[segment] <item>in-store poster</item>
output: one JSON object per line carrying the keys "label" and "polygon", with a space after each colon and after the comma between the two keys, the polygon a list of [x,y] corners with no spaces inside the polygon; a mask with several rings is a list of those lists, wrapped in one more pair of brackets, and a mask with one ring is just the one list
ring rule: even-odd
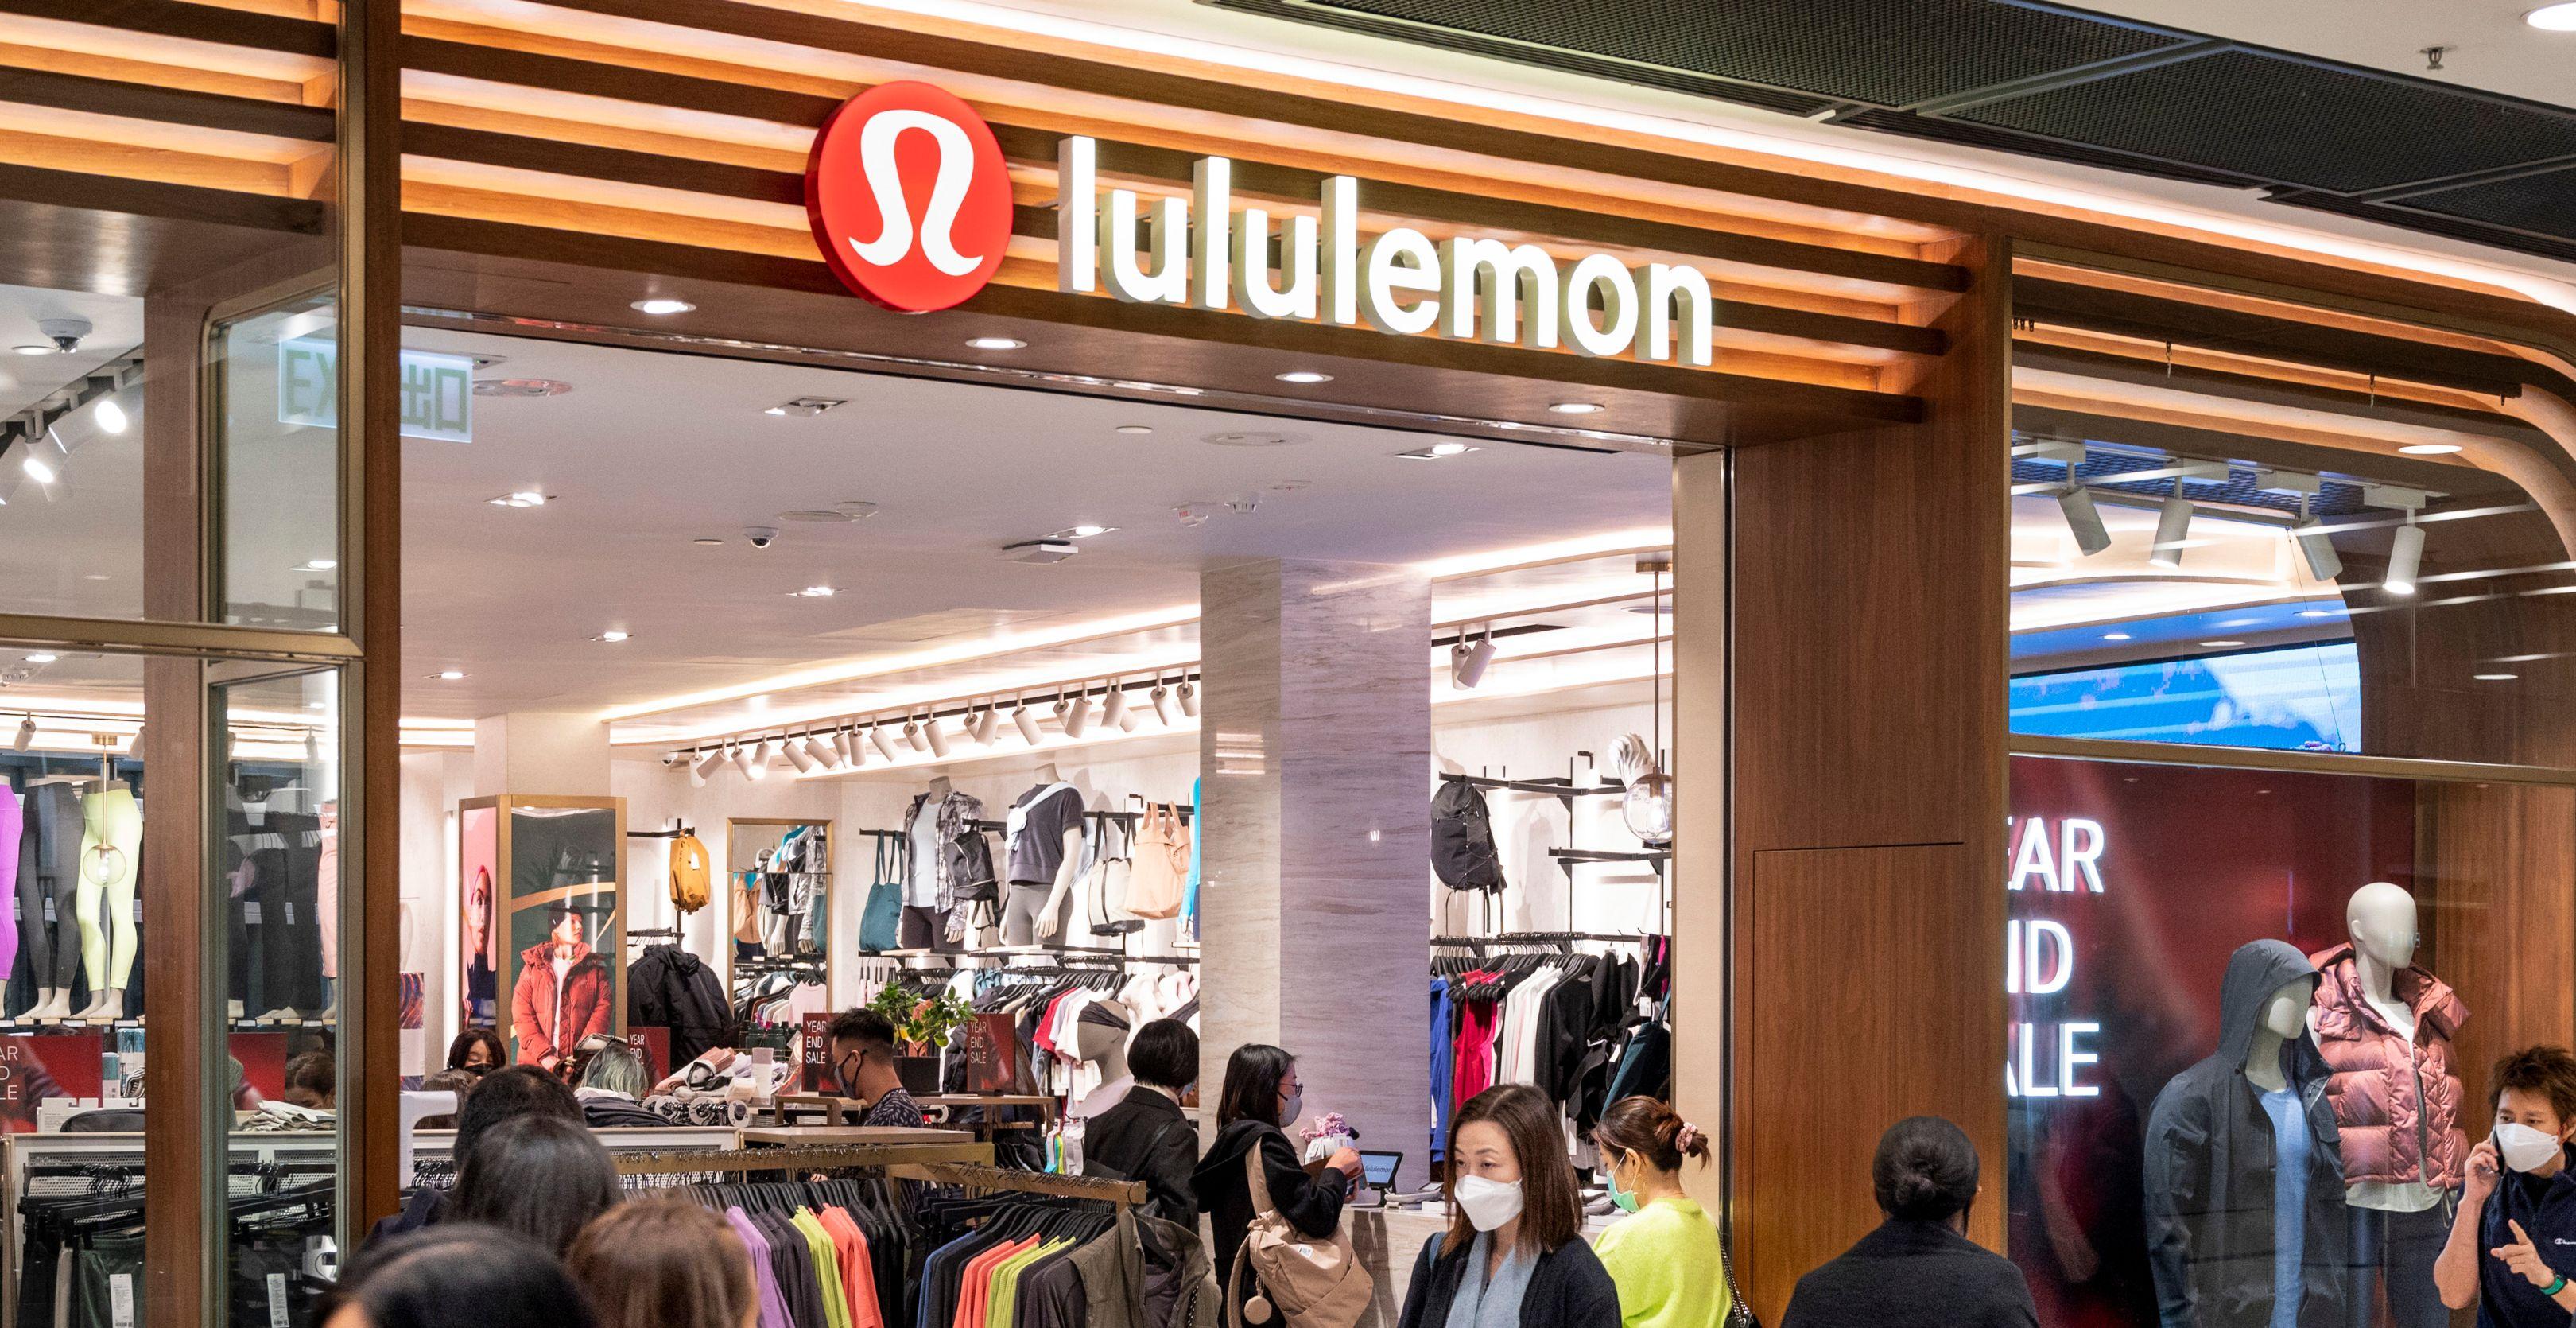
{"label": "in-store poster", "polygon": [[37,1130],[39,1106],[44,1100],[63,1097],[96,1098],[102,1092],[103,1038],[98,1031],[0,1037],[0,1133],[29,1133]]}
{"label": "in-store poster", "polygon": [[508,985],[508,1038],[515,1062],[551,1067],[569,1057],[585,1036],[616,1031],[621,999],[618,815],[613,808],[511,808],[510,894],[504,972]]}
{"label": "in-store poster", "polygon": [[2355,888],[2378,879],[2414,888],[2414,789],[2406,781],[2016,757],[2011,764],[2011,818],[2006,867],[2008,1009],[2009,1249],[2029,1281],[2042,1323],[2070,1328],[2156,1324],[2155,1293],[2146,1258],[2143,1179],[2144,1129],[2152,1103],[2169,1078],[2217,1049],[2219,988],[2230,954],[2248,940],[2282,939],[2311,954],[2345,941],[2344,905]]}
{"label": "in-store poster", "polygon": [[494,1027],[499,1017],[497,984],[500,971],[499,925],[504,897],[498,867],[498,812],[492,807],[473,807],[461,812],[459,853],[461,914],[459,951],[462,957],[461,1010],[464,1026]]}

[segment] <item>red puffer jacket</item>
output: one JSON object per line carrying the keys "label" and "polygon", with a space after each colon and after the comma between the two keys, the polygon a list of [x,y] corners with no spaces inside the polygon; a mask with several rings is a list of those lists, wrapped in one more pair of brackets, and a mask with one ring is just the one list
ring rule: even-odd
{"label": "red puffer jacket", "polygon": [[2453,1068],[2451,1042],[2467,1011],[2445,984],[2417,966],[2395,973],[2391,993],[2416,1014],[2415,1056],[2411,1067],[2408,1044],[2366,1000],[2353,947],[2347,943],[2312,956],[2322,979],[2311,1011],[2314,1037],[2333,1074],[2327,1090],[2341,1133],[2341,1152],[2347,1182],[2426,1183],[2439,1190],[2461,1187],[2469,1144],[2460,1126],[2464,1089]]}
{"label": "red puffer jacket", "polygon": [[539,1065],[548,1054],[567,1058],[586,1035],[609,1032],[613,1015],[611,981],[605,962],[585,945],[578,945],[560,990],[553,970],[554,944],[546,941],[521,952],[521,970],[514,988],[512,1008],[518,1062]]}

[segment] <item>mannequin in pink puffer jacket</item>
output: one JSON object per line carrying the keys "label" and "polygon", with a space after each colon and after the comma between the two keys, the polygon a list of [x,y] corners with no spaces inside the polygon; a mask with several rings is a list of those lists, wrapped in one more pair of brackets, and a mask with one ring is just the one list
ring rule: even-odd
{"label": "mannequin in pink puffer jacket", "polygon": [[2310,1018],[2316,1042],[2332,1072],[2328,1093],[2341,1132],[2341,1152],[2347,1182],[2423,1183],[2442,1191],[2461,1187],[2469,1144],[2460,1126],[2464,1088],[2454,1069],[2451,1040],[2468,1013],[2446,984],[2419,967],[2409,966],[2392,974],[2391,994],[2416,1014],[2415,1053],[2411,1067],[2408,1042],[2367,1002],[2355,949],[2349,942],[2311,956],[2321,975]]}

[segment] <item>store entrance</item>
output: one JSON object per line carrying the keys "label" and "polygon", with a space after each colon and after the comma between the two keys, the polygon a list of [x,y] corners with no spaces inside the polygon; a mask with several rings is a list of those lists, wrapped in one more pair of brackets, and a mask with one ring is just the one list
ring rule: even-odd
{"label": "store entrance", "polygon": [[[1568,432],[1541,445],[1200,404],[1175,391],[1154,399],[855,370],[821,357],[747,356],[635,334],[590,339],[496,334],[451,323],[409,329],[406,352],[473,364],[470,438],[414,438],[405,451],[404,973],[420,990],[399,1073],[438,1088],[452,1059],[528,1064],[580,1086],[603,1045],[633,1043],[642,1079],[584,1084],[595,1118],[642,1126],[633,1148],[703,1144],[693,1129],[812,1124],[876,1107],[835,1061],[834,1015],[872,1008],[897,1024],[896,1080],[929,1119],[1027,1171],[1082,1174],[1085,1127],[1137,1082],[1129,1053],[1147,1023],[1178,1019],[1197,1035],[1188,1117],[1214,1138],[1229,1061],[1247,1044],[1285,1047],[1304,1086],[1292,1133],[1366,1149],[1397,1193],[1436,1183],[1440,1118],[1488,1081],[1538,1086],[1581,1139],[1624,1070],[1634,1091],[1664,1094],[1670,1069],[1628,1055],[1658,1041],[1670,968],[1669,805],[1627,791],[1671,767],[1671,449]],[[1511,991],[1565,1031],[1497,1045]]]}

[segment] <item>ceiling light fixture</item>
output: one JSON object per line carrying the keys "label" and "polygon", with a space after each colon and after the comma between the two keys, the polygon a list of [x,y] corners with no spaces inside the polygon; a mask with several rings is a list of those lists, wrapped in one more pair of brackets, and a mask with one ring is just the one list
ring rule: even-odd
{"label": "ceiling light fixture", "polygon": [[1602,411],[1606,408],[1599,403],[1579,401],[1564,401],[1550,404],[1547,409],[1554,413],[1569,415],[1586,415]]}
{"label": "ceiling light fixture", "polygon": [[[1623,819],[1630,832],[1646,845],[1660,849],[1672,844],[1676,815],[1674,779],[1660,768],[1661,743],[1662,639],[1660,620],[1653,636],[1649,678],[1653,704],[1650,737],[1643,769],[1633,772],[1622,800]],[[1652,572],[1656,606],[1661,608],[1664,576],[1673,567],[1670,553],[1647,554],[1638,560],[1637,570]],[[1486,640],[1490,649],[1489,625]]]}
{"label": "ceiling light fixture", "polygon": [[1194,679],[1184,675],[1176,689],[1176,696],[1180,709],[1185,716],[1195,719],[1199,713],[1198,689]]}
{"label": "ceiling light fixture", "polygon": [[814,757],[807,751],[804,739],[791,734],[783,742],[783,753],[800,774],[810,774],[818,767]]}
{"label": "ceiling light fixture", "polygon": [[834,587],[819,584],[809,586],[797,591],[789,592],[792,596],[811,598],[832,597],[837,593]]}
{"label": "ceiling light fixture", "polygon": [[1116,528],[1093,524],[1083,524],[1072,527],[1065,533],[1071,538],[1090,538],[1109,533]]}
{"label": "ceiling light fixture", "polygon": [[2293,531],[2293,536],[2314,578],[2319,581],[2331,583],[2341,575],[2343,565],[2322,522],[2310,514],[2310,498],[2304,494],[2300,499],[2299,520]]}
{"label": "ceiling light fixture", "polygon": [[2216,649],[2223,649],[2241,647],[2247,643],[2243,640],[2231,639],[2216,639],[2199,642],[2203,648]]}
{"label": "ceiling light fixture", "polygon": [[835,734],[836,744],[842,749],[845,767],[854,770],[864,768],[868,759],[868,743],[853,729],[842,729]]}
{"label": "ceiling light fixture", "polygon": [[1116,727],[1123,731],[1132,731],[1136,723],[1129,713],[1125,687],[1122,681],[1113,678],[1108,684],[1101,718],[1105,725]]}
{"label": "ceiling light fixture", "polygon": [[988,701],[974,721],[971,730],[971,735],[976,744],[989,746],[995,734],[998,718],[994,705]]}
{"label": "ceiling light fixture", "polygon": [[1124,435],[1136,436],[1151,435],[1154,431],[1152,426],[1137,424],[1117,425],[1114,432]]}
{"label": "ceiling light fixture", "polygon": [[1087,728],[1091,717],[1091,702],[1086,690],[1078,690],[1070,696],[1060,696],[1056,704],[1056,713],[1061,731],[1069,738],[1079,739]]}
{"label": "ceiling light fixture", "polygon": [[130,422],[126,412],[111,398],[101,398],[94,407],[93,418],[100,429],[111,435],[122,435],[127,432]]}
{"label": "ceiling light fixture", "polygon": [[708,780],[706,771],[713,758],[703,761],[695,759],[696,753],[684,754],[686,776],[691,788],[703,788],[707,786]]}
{"label": "ceiling light fixture", "polygon": [[59,473],[53,465],[41,455],[37,443],[31,439],[26,442],[21,464],[24,473],[39,484],[50,485],[56,482]]}
{"label": "ceiling light fixture", "polygon": [[2402,445],[2397,449],[2401,454],[2413,456],[2436,456],[2457,454],[2464,450],[2462,445],[2446,443],[2417,443]]}
{"label": "ceiling light fixture", "polygon": [[1027,744],[1033,746],[1041,742],[1042,730],[1036,714],[1027,707],[1024,698],[1018,698],[1015,703],[1011,718],[1016,729]]}
{"label": "ceiling light fixture", "polygon": [[602,632],[596,639],[604,643],[621,643],[631,639],[631,634],[625,630],[611,629]]}
{"label": "ceiling light fixture", "polygon": [[917,754],[925,753],[928,749],[922,735],[922,727],[918,719],[908,716],[900,732],[900,736],[907,747]]}
{"label": "ceiling light fixture", "polygon": [[761,412],[768,415],[802,418],[815,417],[846,404],[846,400],[815,397],[798,397],[765,409]]}
{"label": "ceiling light fixture", "polygon": [[986,351],[1006,351],[1026,348],[1028,343],[1020,339],[1002,336],[978,336],[969,339],[964,343],[971,349]]}
{"label": "ceiling light fixture", "polygon": [[2525,13],[2523,17],[2527,25],[2539,30],[2551,32],[2576,32],[2576,3],[2555,3],[2541,6]]}
{"label": "ceiling light fixture", "polygon": [[2089,489],[2071,480],[2059,493],[2057,501],[2081,556],[2099,554],[2110,547],[2112,540]]}
{"label": "ceiling light fixture", "polygon": [[805,740],[806,749],[819,765],[827,770],[837,770],[843,762],[836,744],[825,735],[809,733]]}
{"label": "ceiling light fixture", "polygon": [[934,711],[921,731],[934,758],[944,760],[950,755],[950,740],[945,731],[945,724]]}
{"label": "ceiling light fixture", "polygon": [[1323,372],[1307,370],[1296,370],[1275,375],[1277,381],[1294,384],[1318,384],[1333,381],[1333,376]]}
{"label": "ceiling light fixture", "polygon": [[2194,505],[2180,493],[2181,479],[2175,479],[2173,492],[2160,506],[2156,537],[2147,561],[2155,567],[2171,570],[2180,568],[2183,550],[2194,511]]}
{"label": "ceiling light fixture", "polygon": [[867,738],[883,759],[890,762],[898,759],[891,742],[886,735],[882,726],[873,724],[867,729]]}
{"label": "ceiling light fixture", "polygon": [[693,785],[703,787],[706,780],[716,767],[727,758],[723,749],[718,748],[707,751],[696,761],[691,770]]}
{"label": "ceiling light fixture", "polygon": [[2124,642],[2133,639],[2131,634],[2123,632],[2110,632],[2103,635],[2102,640],[2113,642]]}
{"label": "ceiling light fixture", "polygon": [[43,356],[57,353],[56,347],[51,344],[22,343],[12,346],[13,353],[24,356]]}
{"label": "ceiling light fixture", "polygon": [[2425,538],[2423,528],[2416,524],[2416,513],[2410,509],[2407,513],[2406,524],[2397,528],[2393,535],[2387,569],[2382,584],[2383,591],[2398,596],[2413,596],[2416,592],[2416,581],[2420,570]]}
{"label": "ceiling light fixture", "polygon": [[1174,723],[1174,710],[1170,687],[1158,676],[1149,693],[1150,702],[1159,722],[1168,727]]}
{"label": "ceiling light fixture", "polygon": [[544,506],[550,499],[549,495],[533,490],[522,490],[487,499],[488,504],[507,508],[524,509]]}
{"label": "ceiling light fixture", "polygon": [[435,675],[438,680],[445,681],[455,681],[464,679],[467,675],[461,670],[448,669],[442,671]]}
{"label": "ceiling light fixture", "polygon": [[732,745],[727,750],[728,760],[745,779],[755,779],[760,777],[754,774],[754,766],[752,755],[739,745]]}
{"label": "ceiling light fixture", "polygon": [[1448,458],[1463,455],[1477,449],[1467,443],[1451,441],[1432,444],[1427,450],[1434,458]]}
{"label": "ceiling light fixture", "polygon": [[1494,657],[1495,649],[1489,626],[1484,634],[1470,645],[1462,628],[1459,640],[1452,645],[1452,683],[1457,690],[1472,690],[1477,687]]}
{"label": "ceiling light fixture", "polygon": [[37,652],[28,654],[24,658],[26,663],[35,665],[50,664],[56,662],[60,656],[49,652]]}
{"label": "ceiling light fixture", "polygon": [[685,300],[666,297],[655,297],[632,302],[630,307],[639,312],[655,316],[668,316],[695,311],[697,306]]}
{"label": "ceiling light fixture", "polygon": [[32,745],[37,732],[36,724],[31,713],[23,718],[21,724],[17,727],[12,743],[12,750],[21,753],[28,751]]}
{"label": "ceiling light fixture", "polygon": [[2515,680],[2519,675],[2512,673],[2481,673],[2473,675],[2474,680],[2488,682]]}

